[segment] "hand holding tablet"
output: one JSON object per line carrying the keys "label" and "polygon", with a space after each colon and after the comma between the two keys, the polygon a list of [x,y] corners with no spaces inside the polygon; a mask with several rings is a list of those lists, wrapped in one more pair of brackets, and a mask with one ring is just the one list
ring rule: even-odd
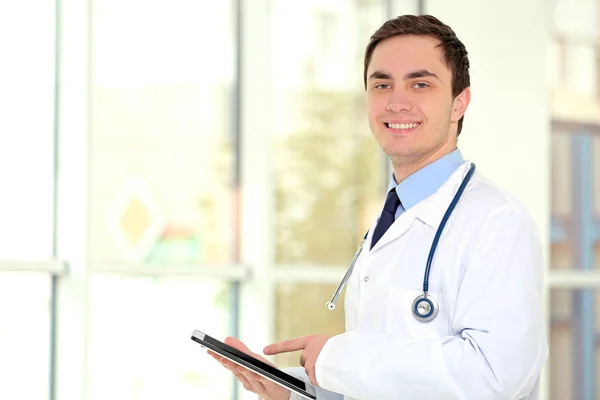
{"label": "hand holding tablet", "polygon": [[[242,384],[245,389],[254,393],[267,400],[288,400],[290,396],[290,390],[276,384],[252,371],[233,362],[215,352],[208,350],[209,354],[218,361],[226,368],[230,370]],[[227,338],[224,343],[266,363],[272,366],[267,360],[252,352],[239,340],[232,338]]]}
{"label": "hand holding tablet", "polygon": [[266,400],[288,400],[291,392],[297,393],[303,397],[312,400],[316,399],[315,395],[308,393],[304,382],[278,369],[267,360],[258,354],[252,352],[239,340],[232,338],[227,338],[224,343],[217,340],[199,331],[194,331],[191,339],[197,342],[203,347],[207,348],[209,354],[232,372],[248,391],[255,393]]}

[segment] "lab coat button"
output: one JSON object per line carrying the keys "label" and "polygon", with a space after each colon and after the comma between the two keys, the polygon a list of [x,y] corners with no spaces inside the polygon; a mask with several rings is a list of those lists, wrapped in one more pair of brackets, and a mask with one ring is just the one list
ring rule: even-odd
{"label": "lab coat button", "polygon": [[369,281],[369,277],[368,276],[364,278],[364,281],[367,282]]}

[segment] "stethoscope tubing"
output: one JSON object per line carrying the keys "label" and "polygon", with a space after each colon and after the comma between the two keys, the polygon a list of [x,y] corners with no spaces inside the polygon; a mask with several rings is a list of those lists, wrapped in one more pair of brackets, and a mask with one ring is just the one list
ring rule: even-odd
{"label": "stethoscope tubing", "polygon": [[[465,189],[476,169],[476,166],[473,162],[467,174],[463,180],[452,201],[448,207],[442,219],[434,237],[427,260],[424,276],[423,285],[423,294],[417,297],[412,307],[415,317],[423,321],[429,321],[437,315],[438,306],[434,299],[428,295],[429,281],[430,270],[438,243],[444,228],[450,216],[454,210]],[[336,289],[333,296],[326,304],[328,310],[334,310],[336,307],[336,302],[353,271],[355,264],[359,257],[369,232],[367,232],[352,260],[343,278]],[[423,301],[429,302],[431,309],[428,315],[421,316],[417,309],[418,304]]]}
{"label": "stethoscope tubing", "polygon": [[342,280],[339,284],[334,294],[330,300],[326,303],[327,309],[334,310],[336,306],[336,302],[340,295],[343,288],[347,282],[352,273],[355,264],[362,251],[362,249],[366,240],[366,234],[365,237],[362,241],[349,266]]}
{"label": "stethoscope tubing", "polygon": [[475,164],[472,165],[456,193],[452,201],[448,207],[440,223],[431,246],[426,265],[423,284],[423,291],[425,295],[428,292],[429,282],[429,276],[432,263],[439,240],[447,221],[454,210],[473,174],[476,168]]}

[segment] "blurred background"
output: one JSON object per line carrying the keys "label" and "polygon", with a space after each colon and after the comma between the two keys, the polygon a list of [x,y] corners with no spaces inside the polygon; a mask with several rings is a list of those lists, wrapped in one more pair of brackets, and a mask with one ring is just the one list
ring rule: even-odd
{"label": "blurred background", "polygon": [[[189,337],[195,328],[221,339],[232,334],[257,351],[270,342],[311,333],[337,334],[343,332],[343,298],[335,313],[324,308],[365,232],[383,204],[390,166],[369,133],[364,110],[362,63],[368,37],[387,19],[405,13],[432,13],[453,27],[470,52],[473,96],[459,143],[465,157],[476,162],[481,172],[521,197],[540,226],[547,256],[547,321],[551,352],[543,377],[543,399],[600,399],[600,125],[600,0],[545,0],[490,2],[471,0],[55,0],[0,1],[0,351],[0,399],[55,400],[253,399]],[[299,353],[272,358],[280,367],[297,366]]]}

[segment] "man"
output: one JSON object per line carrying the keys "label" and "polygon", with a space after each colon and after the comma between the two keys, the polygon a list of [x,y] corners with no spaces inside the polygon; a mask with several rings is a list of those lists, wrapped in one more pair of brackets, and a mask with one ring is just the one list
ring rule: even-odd
{"label": "man", "polygon": [[[290,371],[311,384],[320,400],[457,399],[474,400],[497,399],[537,399],[540,372],[548,354],[543,319],[543,266],[542,249],[536,228],[524,207],[510,195],[478,174],[473,175],[441,235],[430,272],[428,293],[439,302],[435,319],[426,323],[415,317],[413,300],[422,293],[423,275],[430,246],[448,208],[471,166],[456,147],[470,98],[469,62],[466,49],[451,29],[434,17],[406,15],[386,22],[372,36],[365,55],[364,78],[369,122],[373,135],[394,165],[385,206],[370,231],[348,284],[346,295],[346,332],[337,336],[312,335],[269,345],[263,350],[266,355],[302,350],[301,371]],[[246,369],[213,355],[235,374],[247,389],[267,400],[300,399],[295,395]],[[236,339],[228,338],[227,343],[259,358]]]}

